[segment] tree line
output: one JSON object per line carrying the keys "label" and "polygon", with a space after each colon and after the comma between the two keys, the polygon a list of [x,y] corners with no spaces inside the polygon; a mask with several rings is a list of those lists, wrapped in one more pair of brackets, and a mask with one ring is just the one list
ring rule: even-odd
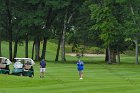
{"label": "tree line", "polygon": [[[57,62],[59,57],[59,52],[61,52],[61,57],[62,61],[66,61],[65,54],[65,43],[73,44],[73,48],[80,44],[84,45],[101,47],[106,49],[106,54],[105,61],[108,63],[116,63],[116,62],[120,63],[120,55],[123,51],[128,50],[129,46],[134,43],[136,51],[136,64],[138,64],[138,44],[140,32],[139,24],[140,12],[140,0],[0,0],[0,57],[1,55],[1,41],[9,41],[9,55],[10,61],[17,56],[17,50],[18,46],[17,46],[20,41],[25,41],[25,57],[28,57],[28,41],[33,41],[32,52],[32,59],[35,52],[35,60],[37,60],[45,58],[47,42],[50,39],[57,39],[58,43],[56,54],[55,62]],[[40,55],[40,42],[43,41],[43,46]],[[14,47],[12,47],[12,42],[14,42]],[[116,55],[117,57],[118,60],[116,60]]]}

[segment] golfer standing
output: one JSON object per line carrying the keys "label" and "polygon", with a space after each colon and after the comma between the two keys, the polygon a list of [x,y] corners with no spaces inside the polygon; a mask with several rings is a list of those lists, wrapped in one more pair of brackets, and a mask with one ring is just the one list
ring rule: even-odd
{"label": "golfer standing", "polygon": [[77,65],[77,69],[79,73],[80,79],[83,79],[83,76],[84,64],[82,61],[78,60]]}
{"label": "golfer standing", "polygon": [[42,59],[40,63],[40,78],[44,78],[46,70],[46,63],[44,59]]}

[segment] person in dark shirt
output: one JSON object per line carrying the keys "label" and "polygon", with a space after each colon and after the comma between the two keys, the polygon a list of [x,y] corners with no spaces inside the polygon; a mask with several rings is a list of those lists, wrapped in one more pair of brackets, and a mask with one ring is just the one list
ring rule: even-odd
{"label": "person in dark shirt", "polygon": [[42,59],[40,63],[40,78],[44,78],[46,70],[46,63],[44,59]]}
{"label": "person in dark shirt", "polygon": [[83,79],[83,76],[84,64],[82,61],[78,60],[77,65],[77,69],[79,73],[80,79]]}

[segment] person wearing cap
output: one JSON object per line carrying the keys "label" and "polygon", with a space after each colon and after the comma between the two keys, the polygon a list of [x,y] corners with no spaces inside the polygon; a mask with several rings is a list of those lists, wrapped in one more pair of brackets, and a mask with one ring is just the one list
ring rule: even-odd
{"label": "person wearing cap", "polygon": [[40,63],[40,78],[44,78],[46,70],[46,62],[43,58]]}
{"label": "person wearing cap", "polygon": [[83,75],[84,65],[83,61],[79,60],[78,59],[77,66],[77,71],[78,69],[80,79],[83,79]]}

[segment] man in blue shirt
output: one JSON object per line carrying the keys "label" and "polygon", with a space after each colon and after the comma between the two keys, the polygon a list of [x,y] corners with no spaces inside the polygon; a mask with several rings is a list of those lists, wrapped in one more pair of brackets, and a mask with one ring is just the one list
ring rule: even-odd
{"label": "man in blue shirt", "polygon": [[44,59],[42,59],[42,61],[40,63],[40,78],[44,78],[46,70],[46,63]]}
{"label": "man in blue shirt", "polygon": [[77,68],[79,72],[80,79],[83,79],[83,76],[84,64],[82,61],[78,60],[77,64]]}

